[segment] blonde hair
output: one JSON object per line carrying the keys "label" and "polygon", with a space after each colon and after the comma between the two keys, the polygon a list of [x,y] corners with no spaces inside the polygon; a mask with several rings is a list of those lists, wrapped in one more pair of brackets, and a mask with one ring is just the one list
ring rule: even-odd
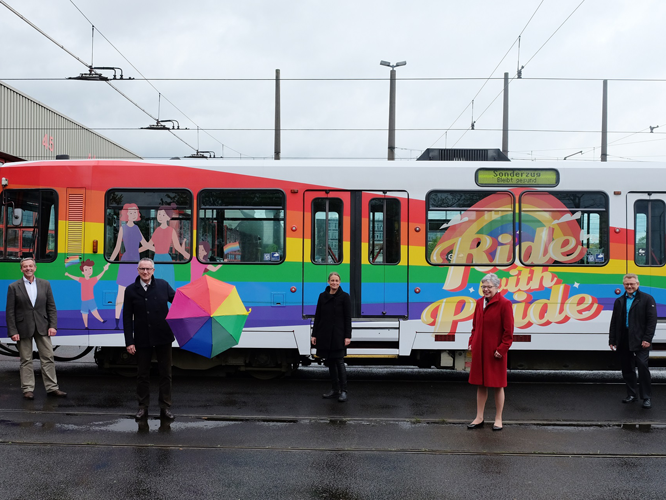
{"label": "blonde hair", "polygon": [[335,272],[331,272],[328,277],[327,282],[330,281],[331,277],[336,275],[341,282],[341,278],[339,274],[339,273]]}

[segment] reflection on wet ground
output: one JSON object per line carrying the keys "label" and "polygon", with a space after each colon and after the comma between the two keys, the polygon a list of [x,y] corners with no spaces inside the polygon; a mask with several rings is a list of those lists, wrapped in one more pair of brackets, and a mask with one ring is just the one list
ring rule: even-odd
{"label": "reflection on wet ground", "polygon": [[621,426],[622,430],[647,433],[651,431],[652,429],[652,424],[622,424]]}

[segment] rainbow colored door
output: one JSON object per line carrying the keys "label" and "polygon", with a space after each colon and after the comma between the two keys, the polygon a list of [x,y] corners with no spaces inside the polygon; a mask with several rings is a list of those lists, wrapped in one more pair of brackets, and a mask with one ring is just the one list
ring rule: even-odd
{"label": "rainbow colored door", "polygon": [[342,288],[351,294],[353,317],[405,317],[408,313],[407,293],[408,285],[408,230],[408,198],[405,192],[368,191],[308,190],[304,195],[303,290],[303,314],[308,317],[314,315],[317,297],[324,289],[329,273],[334,271],[341,275]]}

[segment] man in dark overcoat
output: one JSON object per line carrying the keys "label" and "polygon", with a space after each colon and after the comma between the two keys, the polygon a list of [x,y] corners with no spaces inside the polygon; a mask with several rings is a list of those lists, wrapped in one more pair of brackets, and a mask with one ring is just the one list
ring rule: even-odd
{"label": "man in dark overcoat", "polygon": [[[643,408],[651,409],[651,376],[648,365],[649,354],[657,323],[657,313],[655,300],[652,296],[639,290],[639,281],[636,274],[626,274],[622,280],[626,292],[615,300],[610,324],[609,337],[610,349],[618,351],[623,377],[627,387],[627,397],[621,401],[625,403],[632,403],[636,401],[638,394],[643,401]],[[638,378],[635,372],[638,368]]]}
{"label": "man in dark overcoat", "polygon": [[167,281],[153,277],[154,271],[154,263],[151,259],[145,258],[140,260],[138,267],[139,275],[134,282],[125,289],[123,321],[126,347],[129,354],[137,356],[137,396],[139,408],[136,415],[137,420],[147,418],[150,395],[150,369],[152,355],[155,351],[160,376],[159,393],[160,417],[173,421],[174,417],[170,410],[172,402],[171,394],[172,386],[172,344],[174,337],[171,329],[166,320],[169,309],[167,304],[173,301],[175,292]]}
{"label": "man in dark overcoat", "polygon": [[23,278],[10,284],[7,291],[6,320],[8,336],[17,343],[20,359],[20,372],[21,386],[24,398],[34,400],[35,381],[33,367],[33,339],[37,347],[40,359],[43,382],[48,395],[59,397],[65,397],[66,393],[60,390],[57,381],[51,337],[57,334],[57,310],[49,281],[35,277],[36,267],[35,259],[29,258],[23,258],[20,263]]}

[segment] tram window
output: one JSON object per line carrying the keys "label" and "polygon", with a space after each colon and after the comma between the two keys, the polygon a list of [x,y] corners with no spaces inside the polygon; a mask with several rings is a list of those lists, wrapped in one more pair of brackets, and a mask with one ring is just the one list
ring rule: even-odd
{"label": "tram window", "polygon": [[400,200],[392,198],[375,198],[369,201],[369,212],[368,259],[371,264],[396,264],[400,262]]}
{"label": "tram window", "polygon": [[609,244],[608,200],[605,193],[583,192],[565,192],[527,191],[522,194],[520,200],[520,260],[525,265],[572,265],[601,266],[607,264]]}
{"label": "tram window", "polygon": [[49,262],[55,260],[57,253],[56,239],[57,225],[57,193],[52,190],[8,190],[3,193],[3,200],[0,210],[0,260],[19,260],[26,257],[32,257],[38,262]]}
{"label": "tram window", "polygon": [[427,216],[427,239],[426,256],[429,263],[437,265],[508,265],[513,262],[514,244],[514,197],[510,192],[466,191],[432,191],[426,196]]}
{"label": "tram window", "polygon": [[636,264],[640,266],[663,266],[666,262],[666,206],[662,200],[640,200],[635,203],[635,252],[634,259]]}
{"label": "tram window", "polygon": [[343,259],[343,229],[342,225],[343,217],[343,201],[338,198],[317,198],[312,201],[312,238],[311,261],[316,264],[340,264]]}
{"label": "tram window", "polygon": [[206,256],[209,262],[242,263],[279,263],[285,259],[285,196],[281,190],[205,190],[200,192],[199,197],[198,242],[208,242],[211,251]]}
{"label": "tram window", "polygon": [[106,192],[105,256],[108,261],[138,262],[140,258],[147,257],[152,258],[157,263],[184,263],[190,260],[192,225],[192,193],[185,189],[155,190],[129,190],[111,190]]}

